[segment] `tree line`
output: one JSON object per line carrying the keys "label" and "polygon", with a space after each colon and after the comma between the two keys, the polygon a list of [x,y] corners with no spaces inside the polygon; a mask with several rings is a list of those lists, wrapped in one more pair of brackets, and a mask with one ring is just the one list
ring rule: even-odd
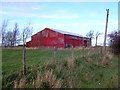
{"label": "tree line", "polygon": [[[26,25],[24,26],[22,30],[21,31],[17,22],[14,24],[13,29],[8,29],[9,23],[9,21],[8,20],[4,20],[0,28],[1,34],[2,32],[1,36],[2,40],[1,41],[1,46],[4,47],[13,47],[19,45],[20,43],[20,41],[23,45],[26,44],[26,40],[32,35],[32,31],[33,27],[29,26],[31,25],[30,22]],[[92,39],[95,39],[95,46],[99,45],[98,44],[98,39],[99,37],[102,33],[98,31],[96,33],[94,30],[90,30],[86,35],[86,37],[90,38],[92,42]],[[113,39],[113,32],[107,36],[110,37],[108,38]],[[109,43],[112,43],[110,40],[109,39]],[[113,44],[109,44],[111,45]]]}
{"label": "tree line", "polygon": [[9,21],[8,20],[4,20],[2,23],[1,27],[0,28],[2,41],[1,39],[2,42],[1,43],[2,48],[3,47],[13,47],[19,45],[20,42],[24,43],[23,44],[23,46],[26,42],[26,38],[27,40],[30,36],[31,34],[32,36],[32,27],[30,27],[30,23],[28,23],[28,24],[24,26],[22,30],[21,31],[17,22],[15,23],[13,29],[9,29],[8,27],[9,25]]}
{"label": "tree line", "polygon": [[[113,53],[118,54],[120,54],[120,30],[116,30],[112,32],[107,35],[109,39],[108,43],[110,47],[111,48]],[[95,35],[93,30],[91,30],[85,35],[92,40],[94,37],[96,41],[95,46],[97,46],[98,37],[103,33],[97,32],[96,31]]]}
{"label": "tree line", "polygon": [[9,47],[16,46],[17,42],[18,44],[21,39],[19,36],[20,33],[19,32],[18,23],[15,23],[14,26],[13,30],[8,30],[7,26],[8,28],[8,20],[4,20],[1,27],[2,36],[2,40],[1,45],[3,47]]}
{"label": "tree line", "polygon": [[95,41],[95,46],[97,46],[98,38],[102,33],[98,32],[100,31],[95,32],[94,30],[90,30],[86,35],[89,39],[90,37],[91,42],[93,38],[94,39],[95,37],[96,43]]}

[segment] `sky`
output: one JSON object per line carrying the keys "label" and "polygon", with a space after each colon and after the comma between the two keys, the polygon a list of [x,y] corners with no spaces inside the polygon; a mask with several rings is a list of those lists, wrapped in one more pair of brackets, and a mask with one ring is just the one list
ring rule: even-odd
{"label": "sky", "polygon": [[[33,27],[33,34],[34,34],[42,30],[47,27],[48,28],[52,28],[70,32],[80,34],[84,36],[91,30],[94,30],[96,34],[97,31],[101,33],[103,33],[99,36],[98,45],[103,45],[104,37],[105,26],[106,20],[106,13],[107,15],[106,9],[110,9],[108,25],[108,33],[118,29],[118,2],[1,2],[0,5],[0,17],[2,20],[0,20],[0,25],[2,24],[3,20],[7,19],[9,20],[9,28],[12,29],[14,25],[14,24],[16,21],[19,25],[20,30],[22,30],[22,28],[30,22],[31,22],[31,26]],[[92,45],[95,45],[95,39],[93,39],[93,41]]]}

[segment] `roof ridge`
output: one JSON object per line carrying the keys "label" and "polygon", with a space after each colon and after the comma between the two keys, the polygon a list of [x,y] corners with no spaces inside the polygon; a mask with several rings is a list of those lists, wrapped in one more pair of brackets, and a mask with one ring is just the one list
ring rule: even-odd
{"label": "roof ridge", "polygon": [[66,31],[56,29],[50,28],[47,29],[52,29],[50,30],[56,31],[63,34],[67,34],[76,36],[83,37],[85,36],[75,33]]}

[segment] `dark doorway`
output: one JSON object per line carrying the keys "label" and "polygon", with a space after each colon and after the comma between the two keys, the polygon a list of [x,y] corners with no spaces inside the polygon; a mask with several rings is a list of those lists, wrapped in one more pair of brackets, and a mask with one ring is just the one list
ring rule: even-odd
{"label": "dark doorway", "polygon": [[84,46],[87,47],[87,40],[84,40]]}
{"label": "dark doorway", "polygon": [[71,44],[67,44],[66,43],[65,48],[71,48],[73,46]]}

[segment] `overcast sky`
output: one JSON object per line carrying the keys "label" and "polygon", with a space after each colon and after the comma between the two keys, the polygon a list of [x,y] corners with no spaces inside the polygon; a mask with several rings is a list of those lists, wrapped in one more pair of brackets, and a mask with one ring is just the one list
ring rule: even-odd
{"label": "overcast sky", "polygon": [[[14,23],[17,22],[18,22],[20,28],[22,29],[22,27],[28,23],[30,21],[34,29],[33,30],[33,34],[37,33],[39,31],[47,27],[50,28],[58,29],[60,30],[67,31],[83,35],[85,36],[88,31],[90,30],[94,30],[95,32],[100,31],[98,32],[104,33],[99,38],[98,44],[101,45],[103,45],[103,40],[105,27],[106,17],[106,9],[109,8],[110,10],[109,20],[108,29],[108,33],[118,29],[118,3],[116,2],[1,2],[0,5],[0,17],[3,19],[1,20],[0,21],[0,26],[2,22],[2,20],[6,19],[10,20],[9,21],[9,28],[13,28]],[[95,40],[93,40],[93,45],[95,42]]]}

